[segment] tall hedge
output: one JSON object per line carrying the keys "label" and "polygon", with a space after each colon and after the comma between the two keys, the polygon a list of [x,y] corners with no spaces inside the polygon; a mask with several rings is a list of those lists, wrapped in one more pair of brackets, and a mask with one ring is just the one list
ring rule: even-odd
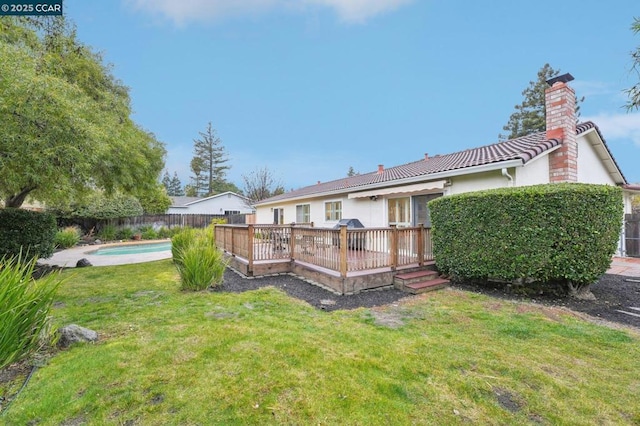
{"label": "tall hedge", "polygon": [[57,229],[55,217],[51,214],[12,208],[0,209],[0,258],[5,257],[18,257],[22,251],[22,258],[29,257],[45,258],[50,257],[53,253],[55,236]]}
{"label": "tall hedge", "polygon": [[608,269],[616,249],[622,225],[623,209],[622,192],[620,188],[603,185],[577,184],[550,184],[475,192],[439,198],[430,202],[434,250],[437,266],[440,271],[460,279],[480,279],[497,278],[505,280],[531,279],[541,282],[567,282],[581,285],[593,283]]}

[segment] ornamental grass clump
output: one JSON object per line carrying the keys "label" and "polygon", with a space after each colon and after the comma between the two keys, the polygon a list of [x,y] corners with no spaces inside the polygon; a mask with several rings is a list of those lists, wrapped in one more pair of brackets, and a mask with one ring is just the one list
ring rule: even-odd
{"label": "ornamental grass clump", "polygon": [[221,251],[215,246],[214,227],[209,227],[203,230],[186,229],[172,237],[172,253],[175,264],[180,276],[182,290],[198,291],[221,285],[226,264]]}
{"label": "ornamental grass clump", "polygon": [[56,247],[64,249],[74,247],[80,240],[81,236],[81,232],[79,228],[75,226],[69,226],[59,230],[56,233],[54,240]]}
{"label": "ornamental grass clump", "polygon": [[192,228],[186,227],[180,231],[175,234],[171,239],[172,244],[171,246],[172,256],[175,264],[181,263],[181,255],[185,248],[191,244],[192,244],[196,236],[196,230]]}
{"label": "ornamental grass clump", "polygon": [[62,281],[57,273],[53,273],[37,280],[32,279],[36,258],[27,262],[23,262],[21,256],[16,257],[3,257],[0,261],[0,370],[8,365],[21,360],[48,342],[53,334],[50,325],[49,312],[58,287]]}

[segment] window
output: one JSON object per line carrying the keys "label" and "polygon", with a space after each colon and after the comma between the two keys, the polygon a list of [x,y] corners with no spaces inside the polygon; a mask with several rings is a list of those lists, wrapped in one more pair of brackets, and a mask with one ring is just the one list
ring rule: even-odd
{"label": "window", "polygon": [[342,219],[342,210],[341,201],[334,201],[325,203],[325,221],[337,221]]}
{"label": "window", "polygon": [[224,213],[225,216],[233,215],[237,215],[240,214],[240,211],[236,210],[225,210]]}
{"label": "window", "polygon": [[284,224],[284,209],[282,208],[274,208],[273,211],[274,215],[273,224],[278,225]]}
{"label": "window", "polygon": [[310,206],[309,204],[305,204],[303,205],[297,205],[296,208],[296,223],[310,223]]}
{"label": "window", "polygon": [[388,199],[388,217],[389,225],[406,226],[410,226],[410,197],[403,197],[405,198]]}

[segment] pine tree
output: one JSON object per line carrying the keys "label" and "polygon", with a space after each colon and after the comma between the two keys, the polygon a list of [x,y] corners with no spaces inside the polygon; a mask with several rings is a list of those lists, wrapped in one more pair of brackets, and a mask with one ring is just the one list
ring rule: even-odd
{"label": "pine tree", "polygon": [[170,180],[169,187],[169,195],[174,196],[183,196],[184,194],[184,190],[183,190],[181,182],[177,174],[177,172],[174,172],[173,176]]}
{"label": "pine tree", "polygon": [[[536,81],[529,81],[529,86],[521,93],[524,98],[521,104],[515,106],[515,111],[510,117],[508,123],[502,128],[508,133],[499,135],[499,140],[506,140],[528,135],[534,133],[546,131],[545,96],[545,91],[548,86],[546,81],[560,74],[560,70],[553,69],[549,64],[545,64],[538,72]],[[579,103],[585,98],[577,99],[576,106],[576,112],[579,116]]]}
{"label": "pine tree", "polygon": [[169,196],[173,195],[171,193],[171,179],[169,175],[168,171],[165,170],[161,181],[162,185],[166,188],[166,192]]}
{"label": "pine tree", "polygon": [[[228,160],[224,147],[221,140],[217,135],[210,121],[205,132],[200,132],[200,139],[194,140],[194,156],[192,162],[192,170],[196,179],[201,178],[201,183],[195,185],[200,195],[212,195],[219,192],[229,185],[225,180],[226,172],[231,167],[225,164]],[[196,161],[194,170],[194,160]]]}

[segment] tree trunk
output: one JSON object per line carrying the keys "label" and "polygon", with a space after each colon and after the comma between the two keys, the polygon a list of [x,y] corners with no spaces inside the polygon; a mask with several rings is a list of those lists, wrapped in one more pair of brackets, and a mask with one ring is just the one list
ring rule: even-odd
{"label": "tree trunk", "polygon": [[28,187],[22,189],[19,193],[11,195],[5,199],[5,207],[10,208],[20,208],[24,202],[28,194],[37,187]]}
{"label": "tree trunk", "polygon": [[590,289],[590,284],[576,284],[568,281],[569,296],[582,300],[596,300],[596,298],[593,294]]}

